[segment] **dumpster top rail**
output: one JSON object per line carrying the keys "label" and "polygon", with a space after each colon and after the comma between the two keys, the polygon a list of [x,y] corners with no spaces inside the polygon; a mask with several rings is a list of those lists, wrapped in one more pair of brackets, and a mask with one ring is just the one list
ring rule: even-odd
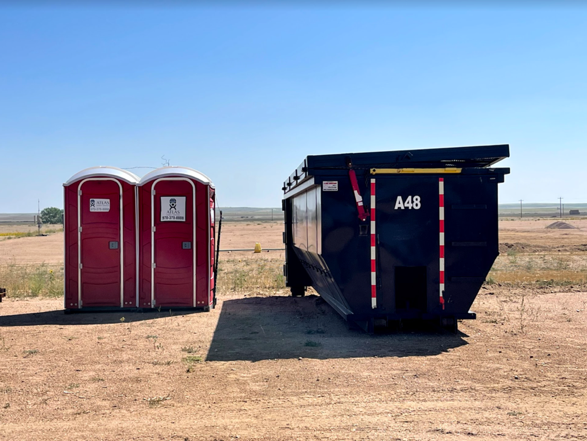
{"label": "dumpster top rail", "polygon": [[509,144],[496,145],[424,149],[352,153],[317,155],[309,155],[284,183],[282,190],[286,193],[309,177],[321,172],[332,172],[338,170],[347,170],[351,168],[356,170],[395,169],[409,168],[416,169],[487,168],[509,156]]}

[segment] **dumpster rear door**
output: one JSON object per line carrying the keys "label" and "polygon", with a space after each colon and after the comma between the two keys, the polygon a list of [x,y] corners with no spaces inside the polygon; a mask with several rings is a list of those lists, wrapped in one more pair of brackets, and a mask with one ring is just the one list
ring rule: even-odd
{"label": "dumpster rear door", "polygon": [[400,175],[374,175],[376,195],[377,285],[377,305],[380,312],[398,314],[406,318],[416,318],[430,310],[434,310],[439,305],[439,177],[427,175]]}

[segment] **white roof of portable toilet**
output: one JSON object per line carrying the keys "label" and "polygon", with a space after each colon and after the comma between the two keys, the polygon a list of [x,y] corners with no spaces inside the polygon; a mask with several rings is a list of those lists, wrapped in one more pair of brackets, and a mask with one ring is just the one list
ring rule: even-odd
{"label": "white roof of portable toilet", "polygon": [[138,185],[143,185],[151,181],[164,177],[175,176],[188,177],[196,180],[203,184],[214,187],[214,185],[208,176],[198,171],[190,168],[177,166],[170,166],[166,167],[163,167],[150,172],[141,178]]}
{"label": "white roof of portable toilet", "polygon": [[123,180],[130,184],[138,184],[140,178],[134,174],[126,170],[115,167],[107,166],[97,166],[88,168],[81,171],[72,176],[63,186],[67,186],[80,180],[95,177],[111,177]]}

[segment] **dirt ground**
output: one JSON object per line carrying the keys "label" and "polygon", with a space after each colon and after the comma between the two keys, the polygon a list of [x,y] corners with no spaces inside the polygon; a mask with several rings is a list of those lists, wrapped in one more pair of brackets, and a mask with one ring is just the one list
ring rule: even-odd
{"label": "dirt ground", "polygon": [[[346,440],[478,440],[587,439],[587,293],[584,285],[515,287],[495,284],[483,287],[472,307],[479,319],[460,323],[458,334],[429,331],[389,333],[372,336],[347,329],[341,318],[318,297],[290,298],[285,291],[270,295],[253,292],[220,293],[217,308],[210,312],[107,313],[63,315],[61,300],[34,299],[18,300],[8,298],[0,304],[0,440]],[[575,257],[587,256],[579,247],[587,242],[587,224],[579,230],[544,230],[549,221],[500,221],[502,247],[520,254],[572,252]],[[222,248],[251,248],[259,241],[264,248],[281,247],[281,224],[275,223],[224,224]],[[0,242],[0,257],[10,244],[13,259],[41,262],[52,257],[48,250],[40,261],[37,246],[56,239],[53,258],[61,259],[62,247],[58,233],[44,238],[26,238]],[[242,259],[260,259],[281,254],[229,253]],[[575,247],[570,250],[556,251],[562,246]]]}

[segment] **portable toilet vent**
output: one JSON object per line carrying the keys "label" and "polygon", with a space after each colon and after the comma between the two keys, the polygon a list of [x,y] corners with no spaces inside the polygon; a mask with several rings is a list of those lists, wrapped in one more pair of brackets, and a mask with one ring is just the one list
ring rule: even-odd
{"label": "portable toilet vent", "polygon": [[442,325],[456,329],[456,319],[474,319],[476,315],[469,310],[498,253],[498,207],[497,186],[510,171],[506,168],[492,168],[493,164],[509,156],[509,145],[431,149],[308,156],[283,185],[284,198],[286,259],[284,275],[293,295],[303,295],[307,286],[311,286],[341,315],[352,324],[371,333],[377,323],[412,319],[439,320]]}
{"label": "portable toilet vent", "polygon": [[70,178],[64,185],[65,276],[64,281],[65,301],[65,310],[128,308],[134,308],[137,303],[136,274],[136,221],[135,212],[136,188],[139,178],[128,171],[113,167],[92,167],[79,172]]}

